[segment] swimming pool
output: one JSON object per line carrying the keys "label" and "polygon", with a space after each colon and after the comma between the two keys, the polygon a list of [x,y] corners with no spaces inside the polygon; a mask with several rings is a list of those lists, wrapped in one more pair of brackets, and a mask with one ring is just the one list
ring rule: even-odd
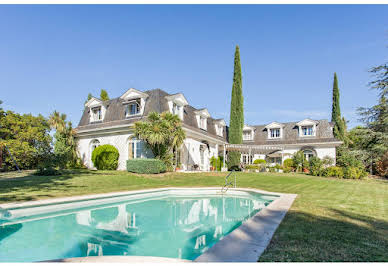
{"label": "swimming pool", "polygon": [[274,201],[279,196],[236,190],[232,190],[225,194],[219,193],[219,189],[163,189],[156,191],[138,193],[134,192],[112,196],[60,202],[47,204],[8,208],[2,211],[0,223],[0,262],[28,262],[88,256],[153,256],[194,260],[226,235],[238,227],[245,221]]}

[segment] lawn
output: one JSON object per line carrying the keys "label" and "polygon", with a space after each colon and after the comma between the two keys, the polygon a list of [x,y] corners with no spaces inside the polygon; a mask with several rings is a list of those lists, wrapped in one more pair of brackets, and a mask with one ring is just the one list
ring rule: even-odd
{"label": "lawn", "polygon": [[[270,244],[259,260],[261,261],[388,261],[388,181],[371,179],[365,180],[342,180],[309,176],[302,174],[250,173],[237,173],[237,186],[263,189],[268,191],[299,194],[294,204],[277,230]],[[0,203],[76,195],[172,186],[222,186],[226,173],[174,173],[159,175],[135,175],[118,171],[93,171],[81,170],[54,177],[43,177],[31,176],[29,172],[19,177],[13,176],[0,175]]]}

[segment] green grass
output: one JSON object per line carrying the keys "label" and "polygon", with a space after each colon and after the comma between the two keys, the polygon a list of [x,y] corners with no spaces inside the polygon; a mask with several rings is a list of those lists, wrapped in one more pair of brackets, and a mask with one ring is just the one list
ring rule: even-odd
{"label": "green grass", "polygon": [[[261,261],[388,261],[388,181],[371,179],[365,180],[343,180],[315,177],[299,174],[253,173],[237,173],[237,187],[246,187],[257,188],[269,191],[298,194],[294,204],[277,230],[270,244],[260,258]],[[20,177],[13,176],[9,177],[0,176],[0,203],[76,195],[172,186],[221,186],[224,181],[225,174],[198,173],[194,174],[174,173],[159,175],[137,175],[116,171],[95,171],[79,170],[59,176],[49,177],[41,177],[24,174]]]}

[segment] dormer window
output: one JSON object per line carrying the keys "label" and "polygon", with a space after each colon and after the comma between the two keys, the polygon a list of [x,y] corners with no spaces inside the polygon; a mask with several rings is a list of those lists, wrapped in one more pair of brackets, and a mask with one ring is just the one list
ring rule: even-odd
{"label": "dormer window", "polygon": [[305,136],[313,136],[313,126],[305,126],[301,127],[302,129],[302,135]]}
{"label": "dormer window", "polygon": [[85,107],[89,110],[89,119],[90,123],[101,121],[102,121],[106,111],[106,107],[101,100],[94,97],[93,96],[90,100],[85,103]]}
{"label": "dormer window", "polygon": [[243,130],[243,141],[252,141],[254,138],[254,134],[255,128],[247,125],[244,125]]}
{"label": "dormer window", "polygon": [[170,95],[166,96],[167,102],[168,100],[169,109],[172,114],[178,115],[178,116],[183,122],[184,114],[184,106],[188,105],[188,103],[183,94],[179,93],[178,94]]}
{"label": "dormer window", "polygon": [[92,108],[92,119],[94,123],[94,121],[98,121],[102,120],[102,114],[101,107],[94,107],[96,108]]}
{"label": "dormer window", "polygon": [[225,119],[216,119],[212,121],[214,121],[214,122],[216,134],[217,135],[221,137],[223,137],[224,133],[224,128],[226,125],[225,121],[223,120]]}
{"label": "dormer window", "polygon": [[252,134],[251,130],[245,130],[247,131],[243,131],[243,140],[252,140],[253,138],[252,139]]}
{"label": "dormer window", "polygon": [[196,118],[197,122],[199,128],[203,130],[207,130],[207,118],[211,116],[207,110],[208,109],[200,109],[193,112],[196,114]]}
{"label": "dormer window", "polygon": [[173,104],[172,113],[176,115],[180,116],[181,112],[183,108],[182,106],[178,105],[174,102]]}
{"label": "dormer window", "polygon": [[272,123],[265,126],[268,132],[268,139],[281,139],[283,134],[283,132],[284,124],[283,124],[276,122],[272,122]]}
{"label": "dormer window", "polygon": [[280,138],[280,128],[272,128],[274,129],[270,129],[270,137],[273,138]]}
{"label": "dormer window", "polygon": [[299,132],[299,137],[307,137],[316,136],[317,121],[316,121],[309,119],[305,119],[295,124],[298,126]]}
{"label": "dormer window", "polygon": [[130,102],[127,105],[126,114],[127,118],[128,116],[132,116],[140,114],[141,109],[140,104],[141,106],[141,102],[139,98],[138,100],[134,100]]}
{"label": "dormer window", "polygon": [[124,101],[122,103],[125,107],[125,116],[128,117],[139,115],[143,114],[145,107],[147,97],[148,99],[148,94],[145,93],[132,88],[128,90],[121,96],[120,95],[120,99]]}
{"label": "dormer window", "polygon": [[203,117],[200,117],[200,128],[206,130],[207,128],[207,118]]}

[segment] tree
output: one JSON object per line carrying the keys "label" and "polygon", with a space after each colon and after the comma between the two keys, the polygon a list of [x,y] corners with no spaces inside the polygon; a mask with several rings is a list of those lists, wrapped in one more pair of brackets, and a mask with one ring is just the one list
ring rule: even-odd
{"label": "tree", "polygon": [[50,115],[49,120],[50,127],[56,130],[54,136],[55,140],[54,145],[55,164],[61,168],[70,167],[75,167],[79,163],[79,159],[77,155],[77,145],[75,139],[75,132],[73,128],[71,122],[66,122],[66,115],[55,111]]}
{"label": "tree", "polygon": [[[9,110],[5,112],[1,111],[0,122],[0,146],[6,145],[14,158],[20,169],[32,169],[37,168],[38,164],[46,160],[51,151],[51,143],[52,139],[49,133],[50,129],[46,119],[42,115],[34,116],[30,114],[25,114],[21,115]],[[15,169],[16,167],[11,157],[7,152],[4,158],[5,169]]]}
{"label": "tree", "polygon": [[348,140],[346,136],[346,121],[344,117],[341,117],[340,104],[340,97],[338,85],[338,81],[336,73],[334,73],[333,89],[332,96],[332,116],[331,120],[334,124],[333,135],[338,139],[344,141],[344,145],[346,146],[348,142]]}
{"label": "tree", "polygon": [[360,116],[360,121],[364,123],[366,127],[360,127],[356,128],[351,131],[351,138],[352,142],[351,147],[352,151],[361,157],[366,167],[368,167],[371,173],[376,173],[376,166],[378,166],[378,173],[383,173],[387,170],[380,167],[384,165],[385,155],[388,151],[388,104],[387,100],[388,92],[388,64],[384,64],[373,68],[369,71],[376,76],[376,80],[369,83],[370,87],[379,91],[378,102],[379,103],[369,108],[359,107],[358,112]]}
{"label": "tree", "polygon": [[93,97],[91,93],[89,93],[87,97],[87,100],[84,102],[86,103]]}
{"label": "tree", "polygon": [[[239,46],[236,46],[234,61],[234,71],[232,92],[231,99],[230,119],[229,136],[229,142],[232,144],[242,144],[242,136],[244,124],[243,96],[242,91],[242,75],[241,70],[240,55]],[[229,169],[233,167],[239,166],[240,163],[241,153],[237,151],[230,151],[228,154],[228,165]]]}
{"label": "tree", "polygon": [[139,121],[135,123],[135,135],[140,139],[145,141],[155,157],[156,158],[162,160],[170,171],[173,169],[173,152],[181,146],[186,136],[182,126],[182,122],[178,116],[170,113],[171,112],[164,112],[160,114],[156,112],[151,112],[148,116],[146,121]]}
{"label": "tree", "polygon": [[102,101],[106,101],[110,99],[106,90],[102,89],[101,90],[100,94],[100,98]]}

